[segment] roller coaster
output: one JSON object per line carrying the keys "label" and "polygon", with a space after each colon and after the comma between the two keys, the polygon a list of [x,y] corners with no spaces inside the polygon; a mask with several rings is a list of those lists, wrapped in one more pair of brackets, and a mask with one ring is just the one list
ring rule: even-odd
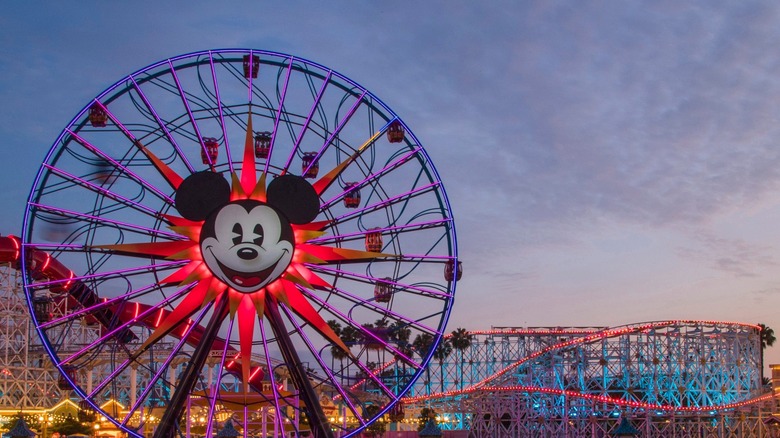
{"label": "roller coaster", "polygon": [[671,320],[628,325],[614,328],[589,327],[495,328],[491,330],[470,332],[468,346],[441,354],[424,379],[415,386],[414,394],[403,399],[410,412],[426,407],[436,412],[443,428],[470,430],[473,437],[587,437],[612,436],[622,425],[637,435],[649,437],[714,437],[777,436],[776,423],[771,414],[777,409],[772,393],[762,385],[760,327],[755,325],[716,321]]}
{"label": "roller coaster", "polygon": [[[526,328],[504,327],[449,335],[435,353],[431,365],[402,400],[407,418],[391,427],[397,430],[408,429],[424,407],[436,413],[441,429],[468,431],[469,437],[607,437],[623,432],[649,437],[727,437],[780,436],[776,417],[777,401],[769,387],[762,384],[760,326],[723,321],[669,320],[614,327],[546,327]],[[2,312],[6,328],[2,334],[4,350],[0,403],[6,408],[47,408],[68,395],[68,391],[58,384],[57,373],[47,362],[42,348],[33,341],[23,315],[26,311],[15,268],[19,258],[18,241],[12,237],[0,237],[0,261],[4,262]],[[28,251],[42,277],[52,280],[67,278],[70,271],[43,251]],[[404,377],[403,362],[392,358],[374,371],[387,386]],[[130,315],[106,305],[106,321],[84,321],[83,330],[104,330],[112,317],[126,318]],[[131,403],[137,388],[132,377],[120,391]],[[60,303],[47,302],[49,312],[71,299],[91,299],[70,294]],[[98,368],[82,371],[88,382],[102,371]],[[73,333],[72,343],[78,344],[78,333]],[[86,295],[92,291],[70,288]]]}

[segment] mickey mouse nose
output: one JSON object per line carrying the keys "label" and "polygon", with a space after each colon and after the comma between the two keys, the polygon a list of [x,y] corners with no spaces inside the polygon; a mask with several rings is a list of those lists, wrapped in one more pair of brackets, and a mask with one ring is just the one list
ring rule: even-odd
{"label": "mickey mouse nose", "polygon": [[240,248],[237,253],[238,257],[239,257],[244,260],[250,260],[255,258],[258,256],[258,252],[255,249],[251,248]]}

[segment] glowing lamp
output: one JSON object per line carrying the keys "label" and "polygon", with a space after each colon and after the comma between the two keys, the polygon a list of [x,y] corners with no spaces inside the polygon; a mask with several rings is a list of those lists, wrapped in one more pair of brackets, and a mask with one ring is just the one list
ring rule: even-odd
{"label": "glowing lamp", "polygon": [[317,155],[317,152],[304,152],[302,160],[302,173],[304,178],[316,178],[319,170],[319,164],[316,159]]}
{"label": "glowing lamp", "polygon": [[382,303],[386,303],[390,301],[394,292],[390,277],[386,277],[382,279],[377,281],[374,290],[374,297],[376,301]]}
{"label": "glowing lamp", "polygon": [[270,152],[271,138],[271,133],[266,131],[264,132],[260,132],[255,134],[254,139],[254,150],[256,158],[264,159],[268,158]]}
{"label": "glowing lamp", "polygon": [[462,262],[457,260],[457,269],[455,269],[456,265],[454,260],[451,259],[446,262],[445,267],[444,276],[446,281],[456,281],[461,280],[463,271],[462,266]]}
{"label": "glowing lamp", "polygon": [[218,156],[218,152],[219,146],[218,142],[216,138],[208,137],[203,137],[203,146],[201,149],[201,156],[203,164],[208,165],[216,163]]}
{"label": "glowing lamp", "polygon": [[250,64],[250,55],[243,55],[243,72],[245,78],[249,78],[251,73],[251,78],[257,78],[258,76],[259,66],[260,60],[258,55],[252,55]]}
{"label": "glowing lamp", "polygon": [[92,127],[105,127],[108,117],[106,112],[103,107],[102,107],[96,103],[90,107],[89,112],[89,120]]}
{"label": "glowing lamp", "polygon": [[366,233],[365,238],[365,245],[366,251],[373,252],[379,252],[382,250],[383,244],[382,234],[381,233],[380,228],[372,228]]}
{"label": "glowing lamp", "polygon": [[388,126],[387,133],[387,138],[390,143],[398,143],[403,141],[405,134],[404,128],[400,121],[395,120]]}
{"label": "glowing lamp", "polygon": [[361,197],[357,182],[350,182],[346,183],[344,188],[345,194],[343,200],[345,208],[356,208],[360,205]]}

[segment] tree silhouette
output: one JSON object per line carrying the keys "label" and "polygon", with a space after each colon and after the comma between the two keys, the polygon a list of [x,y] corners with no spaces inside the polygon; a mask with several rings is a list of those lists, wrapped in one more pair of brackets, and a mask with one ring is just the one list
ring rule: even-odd
{"label": "tree silhouette", "polygon": [[760,328],[760,341],[761,345],[760,364],[761,381],[764,382],[764,350],[768,347],[772,347],[776,340],[776,338],[774,334],[774,330],[762,323],[757,324]]}
{"label": "tree silhouette", "polygon": [[458,374],[459,372],[458,381],[459,389],[463,389],[464,383],[463,368],[464,370],[464,351],[471,347],[473,336],[464,328],[458,328],[452,332],[450,340],[453,348],[458,352],[459,360]]}

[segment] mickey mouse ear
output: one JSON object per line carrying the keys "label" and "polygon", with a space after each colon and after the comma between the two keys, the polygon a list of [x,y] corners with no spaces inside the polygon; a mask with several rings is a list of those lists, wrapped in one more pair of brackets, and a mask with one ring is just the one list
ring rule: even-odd
{"label": "mickey mouse ear", "polygon": [[319,212],[320,206],[319,197],[311,184],[302,177],[288,174],[275,178],[269,185],[267,189],[267,203],[284,213],[288,220],[294,224],[303,224],[308,223],[314,220]]}
{"label": "mickey mouse ear", "polygon": [[174,200],[176,209],[184,218],[194,221],[199,221],[203,220],[213,211],[225,203],[229,202],[230,196],[230,186],[226,179],[220,174],[209,171],[201,171],[190,175],[182,182],[176,192]]}

